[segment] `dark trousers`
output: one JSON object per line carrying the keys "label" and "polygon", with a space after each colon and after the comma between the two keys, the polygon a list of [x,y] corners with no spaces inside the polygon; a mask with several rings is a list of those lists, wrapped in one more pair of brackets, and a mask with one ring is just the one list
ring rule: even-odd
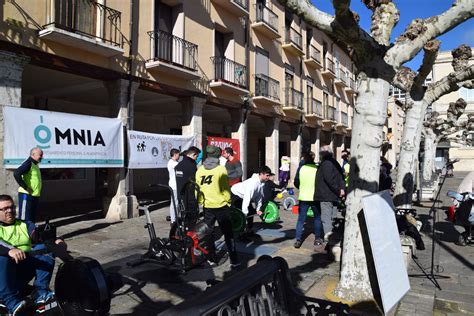
{"label": "dark trousers", "polygon": [[[230,208],[226,206],[227,207],[215,208],[204,208],[204,221],[212,231],[213,230],[216,219],[218,223],[221,230],[224,235],[226,245],[230,259],[232,264],[238,262],[238,259],[234,241],[231,221],[230,216]],[[215,238],[213,233],[212,235],[212,239],[210,243],[210,260],[218,260],[215,257]]]}
{"label": "dark trousers", "polygon": [[[10,311],[21,300],[20,293],[31,280],[35,277],[34,286],[38,291],[38,295],[44,294],[44,291],[48,290],[54,267],[54,258],[50,255],[38,255],[34,256],[27,256],[26,259],[16,264],[14,260],[8,256],[0,256],[0,299]],[[33,250],[38,250],[45,247],[43,245],[37,245]]]}
{"label": "dark trousers", "polygon": [[[251,230],[253,228],[254,216],[250,216],[256,214],[256,209],[250,204],[248,208],[247,221],[247,231]],[[232,194],[231,197],[232,203],[232,207],[242,210],[242,205],[243,199],[236,195]]]}
{"label": "dark trousers", "polygon": [[28,221],[35,222],[36,216],[36,211],[38,206],[39,198],[40,197],[34,197],[28,194],[24,193],[19,193],[18,196],[18,219],[20,219],[24,221]]}

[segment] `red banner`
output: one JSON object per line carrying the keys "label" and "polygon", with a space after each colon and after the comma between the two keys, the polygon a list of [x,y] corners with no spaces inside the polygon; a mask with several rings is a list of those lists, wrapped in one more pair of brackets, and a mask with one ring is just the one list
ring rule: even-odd
{"label": "red banner", "polygon": [[222,150],[227,147],[229,147],[233,149],[234,153],[234,157],[240,160],[240,145],[239,140],[227,138],[215,137],[207,137],[208,146],[209,145],[216,146],[222,149]]}

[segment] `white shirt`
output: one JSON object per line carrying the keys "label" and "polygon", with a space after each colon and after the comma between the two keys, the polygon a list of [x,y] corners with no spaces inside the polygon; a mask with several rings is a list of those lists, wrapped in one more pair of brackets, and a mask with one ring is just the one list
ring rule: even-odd
{"label": "white shirt", "polygon": [[169,180],[168,184],[173,190],[177,190],[176,177],[175,172],[175,168],[178,163],[179,162],[172,159],[171,158],[168,162],[167,167],[169,174]]}
{"label": "white shirt", "polygon": [[235,195],[243,199],[242,206],[242,212],[247,215],[248,213],[248,208],[252,200],[256,203],[256,210],[259,211],[263,203],[263,192],[264,182],[260,182],[259,174],[255,173],[252,177],[242,182],[234,184],[231,188],[231,192]]}
{"label": "white shirt", "polygon": [[221,166],[225,166],[227,161],[227,159],[222,156],[220,156],[219,159],[219,163]]}

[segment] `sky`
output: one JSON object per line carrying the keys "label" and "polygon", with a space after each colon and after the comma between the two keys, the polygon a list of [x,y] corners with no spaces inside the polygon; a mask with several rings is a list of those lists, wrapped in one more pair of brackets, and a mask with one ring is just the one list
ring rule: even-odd
{"label": "sky", "polygon": [[[400,19],[392,34],[392,43],[397,36],[403,32],[413,19],[418,18],[426,18],[440,14],[450,8],[454,0],[393,0],[400,13]],[[472,47],[474,46],[474,18],[470,19],[448,32],[438,38],[441,42],[441,51],[449,51],[461,44],[466,44]],[[367,9],[361,0],[351,0],[351,10],[359,14],[361,27],[368,32],[370,32],[370,23],[371,11]],[[312,0],[313,4],[320,10],[333,15],[334,11],[331,0]],[[422,50],[413,60],[404,64],[416,71],[422,62],[423,56]]]}

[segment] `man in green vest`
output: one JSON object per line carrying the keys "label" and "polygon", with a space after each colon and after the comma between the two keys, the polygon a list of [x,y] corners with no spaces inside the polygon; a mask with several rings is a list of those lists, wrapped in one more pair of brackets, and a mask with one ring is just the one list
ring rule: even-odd
{"label": "man in green vest", "polygon": [[30,221],[35,222],[36,216],[36,212],[42,187],[41,171],[38,166],[42,159],[43,155],[43,151],[39,148],[36,147],[30,150],[30,157],[23,162],[14,172],[14,176],[19,186],[19,196],[18,194],[19,211],[18,218],[24,221]]}
{"label": "man in green vest", "polygon": [[[54,298],[54,292],[49,289],[49,284],[53,273],[54,265],[54,259],[50,254],[40,255],[27,255],[28,251],[44,249],[44,245],[39,243],[38,236],[35,225],[31,222],[25,222],[16,218],[16,212],[12,197],[8,195],[0,195],[0,300],[7,308],[11,314],[18,315],[25,308],[26,303],[21,294],[29,282],[34,278],[34,285],[36,289],[36,295],[35,303],[42,304]],[[67,248],[63,240],[57,239],[54,244]]]}
{"label": "man in green vest", "polygon": [[303,241],[302,237],[304,224],[306,220],[308,210],[311,206],[314,216],[314,228],[315,240],[314,242],[315,250],[318,250],[322,244],[321,217],[319,210],[316,206],[316,202],[314,200],[314,193],[315,191],[317,167],[314,161],[316,155],[312,152],[304,154],[304,160],[303,164],[296,174],[294,181],[295,187],[299,189],[299,194],[298,198],[299,202],[298,215],[298,219],[296,227],[296,240],[294,244],[294,248],[300,248]]}

